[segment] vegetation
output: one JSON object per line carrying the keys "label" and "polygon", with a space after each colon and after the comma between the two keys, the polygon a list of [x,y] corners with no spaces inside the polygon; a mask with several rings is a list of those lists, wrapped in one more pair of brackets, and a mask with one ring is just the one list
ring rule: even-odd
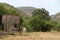
{"label": "vegetation", "polygon": [[60,31],[60,21],[55,21],[55,25],[54,30],[59,31]]}
{"label": "vegetation", "polygon": [[4,3],[0,3],[0,15],[8,14],[11,15],[11,14],[14,15],[19,15],[20,13],[20,11],[12,6],[8,4]]}
{"label": "vegetation", "polygon": [[48,32],[46,31],[50,32],[52,30],[60,30],[60,24],[59,26],[60,22],[58,21],[59,22],[51,20],[50,15],[49,17],[49,12],[47,11],[43,8],[42,9],[38,9],[34,10],[32,14],[33,14],[33,16],[27,20],[25,20],[22,24],[22,26],[27,28],[28,31],[37,31]]}
{"label": "vegetation", "polygon": [[33,14],[33,16],[24,22],[23,22],[22,26],[26,27],[28,31],[42,31],[47,32],[45,31],[50,31],[53,25],[51,24],[50,19],[49,12],[42,8],[43,9],[38,9],[34,10],[32,14]]}
{"label": "vegetation", "polygon": [[[53,20],[51,20],[51,18],[50,19],[49,12],[45,9],[43,7],[42,9],[37,9],[32,12],[32,14],[33,16],[32,17],[28,17],[28,15],[27,15],[22,12],[21,11],[10,5],[5,3],[0,3],[0,17],[1,15],[9,14],[9,15],[19,15],[20,16],[20,28],[25,27],[27,28],[27,31],[31,32],[31,31],[34,31],[37,32],[38,31],[39,32],[39,31],[42,31],[42,32],[50,32],[51,30],[57,30],[57,31],[60,31],[60,25],[59,24],[60,24],[60,21],[53,21]],[[0,28],[1,29],[1,27]],[[1,26],[1,25],[0,25]]]}

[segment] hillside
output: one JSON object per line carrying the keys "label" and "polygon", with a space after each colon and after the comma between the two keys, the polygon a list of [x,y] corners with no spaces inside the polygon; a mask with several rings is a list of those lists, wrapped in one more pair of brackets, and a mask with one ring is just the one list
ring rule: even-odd
{"label": "hillside", "polygon": [[33,7],[17,7],[18,9],[24,13],[29,16],[33,16],[32,15],[33,10],[37,9]]}
{"label": "hillside", "polygon": [[20,11],[16,8],[6,3],[0,3],[0,15],[8,14],[11,15],[9,14],[15,15],[19,15],[20,13]]}
{"label": "hillside", "polygon": [[60,11],[59,13],[55,13],[57,14],[51,16],[51,19],[54,20],[59,21],[60,19]]}

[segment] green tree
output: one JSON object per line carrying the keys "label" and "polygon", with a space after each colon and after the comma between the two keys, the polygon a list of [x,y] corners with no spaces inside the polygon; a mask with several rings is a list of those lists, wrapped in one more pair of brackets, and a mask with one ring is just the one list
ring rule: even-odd
{"label": "green tree", "polygon": [[55,28],[54,26],[55,30],[60,31],[60,21],[56,21]]}
{"label": "green tree", "polygon": [[46,20],[50,20],[49,12],[43,8],[42,9],[38,9],[34,10],[32,14],[34,15],[32,16],[40,16],[40,18]]}
{"label": "green tree", "polygon": [[[35,32],[36,31],[50,31],[47,29],[51,29],[49,28],[53,25],[49,25],[51,24],[48,22],[50,20],[49,12],[42,8],[43,9],[38,9],[34,10],[32,14],[33,14],[33,16],[29,23]],[[45,22],[46,20],[47,22]],[[48,27],[48,26],[49,26],[50,27]]]}

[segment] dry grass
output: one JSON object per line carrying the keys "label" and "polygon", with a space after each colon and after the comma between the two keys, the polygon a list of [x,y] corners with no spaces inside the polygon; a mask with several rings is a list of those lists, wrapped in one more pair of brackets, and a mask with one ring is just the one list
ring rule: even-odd
{"label": "dry grass", "polygon": [[1,40],[60,40],[60,32],[35,32],[31,33],[27,33],[20,35],[10,35],[3,37],[5,38],[0,39]]}

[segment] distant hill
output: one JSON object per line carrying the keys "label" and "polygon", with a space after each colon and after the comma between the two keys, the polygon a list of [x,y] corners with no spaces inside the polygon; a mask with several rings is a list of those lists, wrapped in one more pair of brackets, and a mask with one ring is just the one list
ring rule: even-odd
{"label": "distant hill", "polygon": [[32,16],[32,12],[37,8],[31,7],[17,7],[18,9],[24,13],[29,16]]}
{"label": "distant hill", "polygon": [[51,19],[54,20],[59,21],[60,19],[60,12],[56,14],[51,16]]}

